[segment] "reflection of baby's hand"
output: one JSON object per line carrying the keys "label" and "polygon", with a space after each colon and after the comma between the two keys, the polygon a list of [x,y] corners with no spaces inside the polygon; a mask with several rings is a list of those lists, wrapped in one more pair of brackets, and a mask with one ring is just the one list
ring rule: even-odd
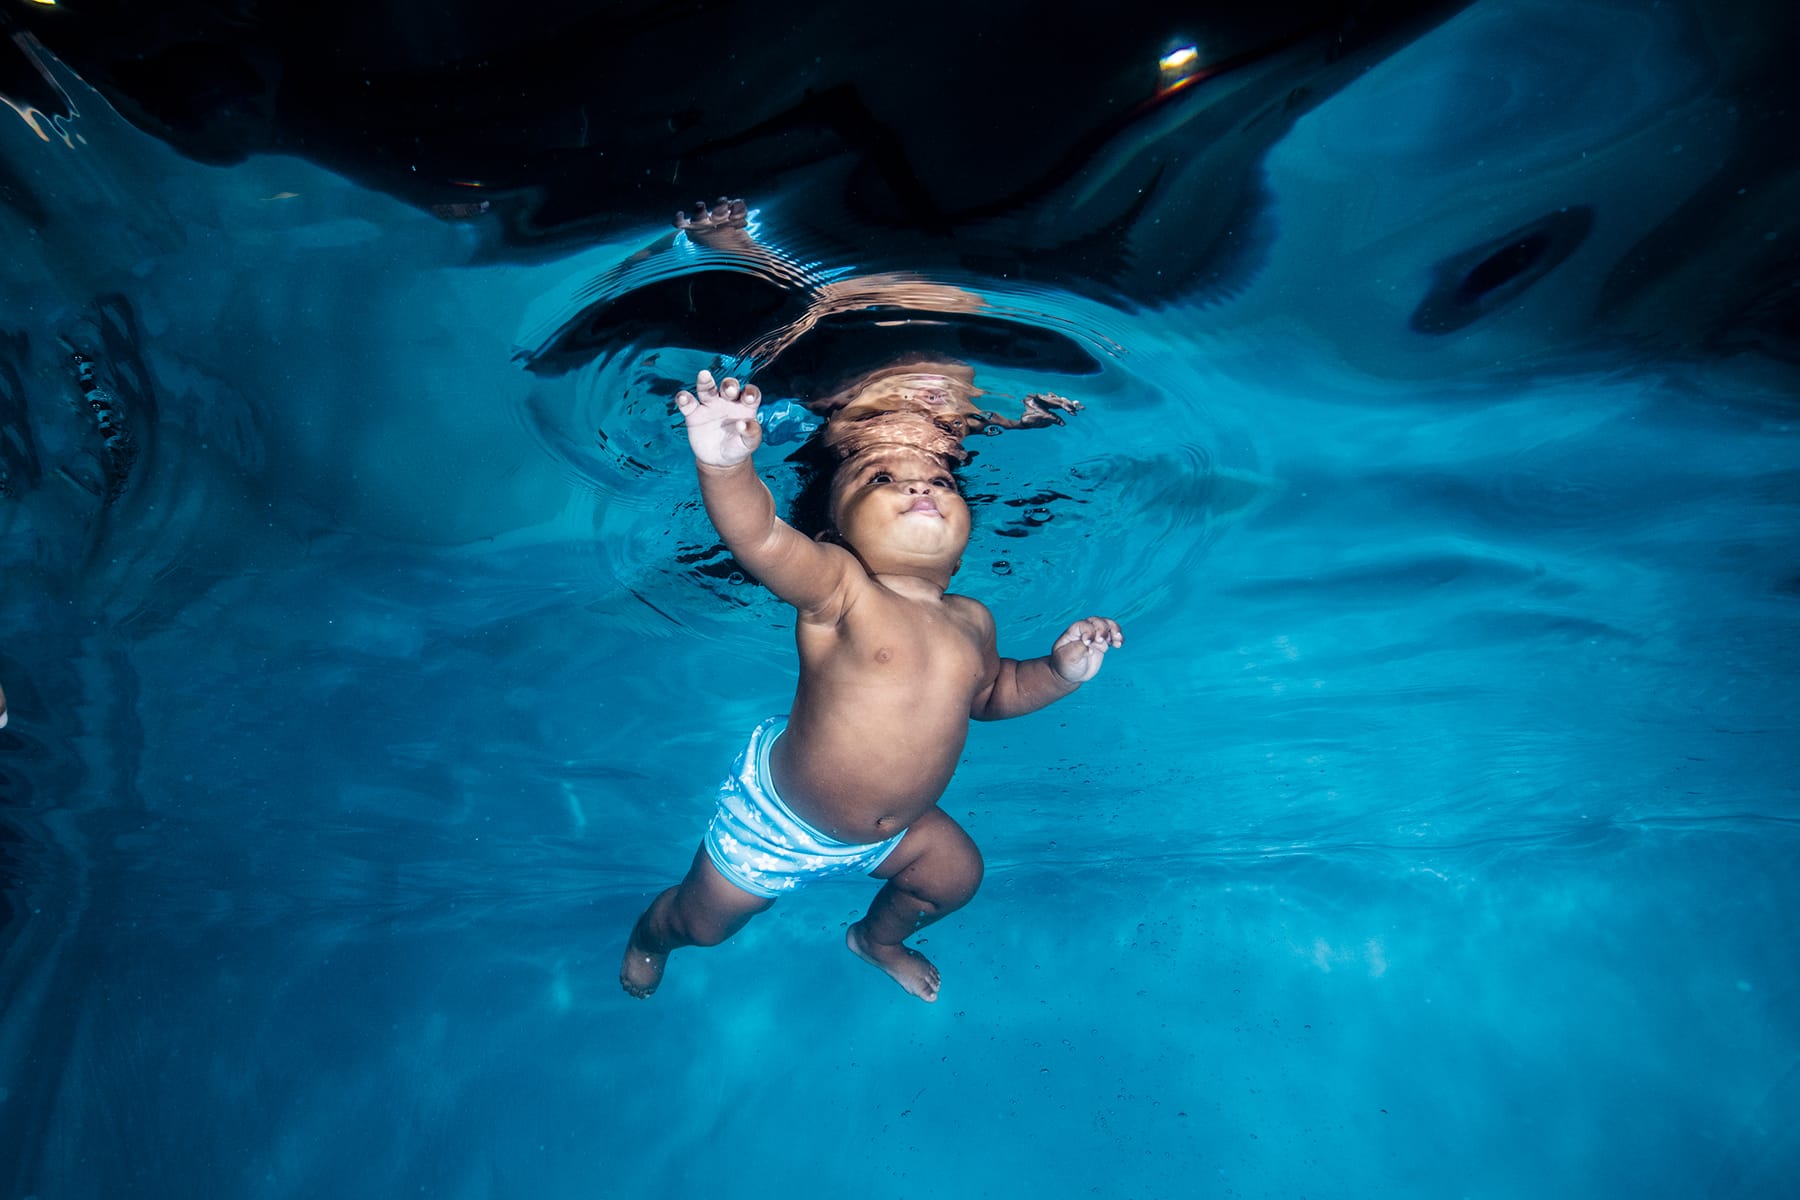
{"label": "reflection of baby's hand", "polygon": [[6,703],[3,689],[0,689],[0,728],[4,728],[7,723],[7,716]]}
{"label": "reflection of baby's hand", "polygon": [[1117,621],[1102,617],[1090,617],[1075,622],[1055,641],[1051,654],[1053,668],[1069,683],[1081,683],[1093,678],[1100,668],[1107,650],[1123,645],[1122,631]]}
{"label": "reflection of baby's hand", "polygon": [[677,394],[676,403],[685,420],[691,449],[699,462],[713,467],[730,467],[749,459],[761,441],[762,431],[755,415],[761,398],[759,389],[753,385],[741,386],[734,377],[717,384],[709,372],[703,370],[699,373],[694,394],[684,390]]}
{"label": "reflection of baby's hand", "polygon": [[704,233],[727,228],[743,228],[747,222],[747,208],[744,200],[721,197],[710,208],[703,202],[695,203],[693,217],[684,212],[676,213],[674,223],[676,228],[689,233]]}
{"label": "reflection of baby's hand", "polygon": [[1034,393],[1026,396],[1023,401],[1023,411],[1020,421],[1020,428],[1033,428],[1051,425],[1062,426],[1065,422],[1053,409],[1071,413],[1080,412],[1084,408],[1080,403],[1053,393]]}

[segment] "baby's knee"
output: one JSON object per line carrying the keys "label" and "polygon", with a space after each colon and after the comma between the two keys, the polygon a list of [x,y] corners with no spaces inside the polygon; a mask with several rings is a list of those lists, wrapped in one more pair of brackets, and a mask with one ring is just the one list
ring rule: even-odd
{"label": "baby's knee", "polygon": [[967,903],[978,891],[983,881],[985,873],[985,866],[983,858],[978,851],[973,851],[972,859],[964,879],[964,889],[959,903]]}
{"label": "baby's knee", "polygon": [[702,947],[717,946],[732,937],[758,912],[767,907],[769,902],[722,908],[716,904],[709,904],[690,896],[679,895],[675,899],[673,917],[686,944]]}
{"label": "baby's knee", "polygon": [[734,930],[726,923],[706,914],[685,909],[677,905],[671,915],[669,925],[677,943],[681,945],[703,947],[714,947],[728,939]]}
{"label": "baby's knee", "polygon": [[678,937],[684,944],[701,947],[715,947],[728,939],[734,930],[728,922],[696,905],[681,903],[679,896],[674,903],[671,922]]}
{"label": "baby's knee", "polygon": [[701,922],[688,925],[687,936],[691,945],[704,948],[720,945],[730,937],[733,931],[716,925],[711,925]]}
{"label": "baby's knee", "polygon": [[985,861],[979,848],[965,832],[963,840],[965,855],[964,875],[971,895],[979,888],[985,873]]}
{"label": "baby's knee", "polygon": [[984,859],[972,841],[965,841],[955,856],[947,856],[941,871],[937,873],[932,899],[944,910],[959,908],[973,898],[982,883],[985,871]]}

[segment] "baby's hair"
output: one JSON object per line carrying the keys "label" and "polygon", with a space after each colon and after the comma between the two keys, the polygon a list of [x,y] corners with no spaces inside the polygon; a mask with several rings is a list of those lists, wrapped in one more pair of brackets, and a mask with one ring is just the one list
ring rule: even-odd
{"label": "baby's hair", "polygon": [[830,505],[832,484],[838,462],[835,454],[825,446],[823,438],[815,433],[790,455],[787,461],[796,465],[799,487],[789,506],[789,524],[806,537],[814,538],[832,528]]}

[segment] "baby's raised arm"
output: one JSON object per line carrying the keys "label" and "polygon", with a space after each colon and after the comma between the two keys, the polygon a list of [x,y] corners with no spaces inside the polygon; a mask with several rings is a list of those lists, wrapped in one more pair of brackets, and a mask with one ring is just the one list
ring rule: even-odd
{"label": "baby's raised arm", "polygon": [[706,513],[728,549],[755,577],[788,604],[816,619],[829,619],[842,602],[855,560],[840,548],[813,542],[778,518],[772,495],[754,471],[753,454],[763,436],[755,414],[761,398],[759,389],[728,377],[719,384],[704,369],[699,374],[694,392],[681,391],[676,398],[695,458]]}

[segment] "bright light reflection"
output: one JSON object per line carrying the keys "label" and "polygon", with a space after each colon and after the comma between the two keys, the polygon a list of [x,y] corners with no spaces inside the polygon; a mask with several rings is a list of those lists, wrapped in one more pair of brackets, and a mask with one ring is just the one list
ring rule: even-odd
{"label": "bright light reflection", "polygon": [[1163,56],[1159,62],[1160,70],[1165,73],[1171,73],[1178,72],[1196,62],[1198,58],[1197,47],[1190,45],[1175,50]]}
{"label": "bright light reflection", "polygon": [[1205,72],[1196,45],[1187,45],[1168,52],[1159,59],[1159,77],[1156,90],[1157,97],[1165,96],[1196,81]]}

